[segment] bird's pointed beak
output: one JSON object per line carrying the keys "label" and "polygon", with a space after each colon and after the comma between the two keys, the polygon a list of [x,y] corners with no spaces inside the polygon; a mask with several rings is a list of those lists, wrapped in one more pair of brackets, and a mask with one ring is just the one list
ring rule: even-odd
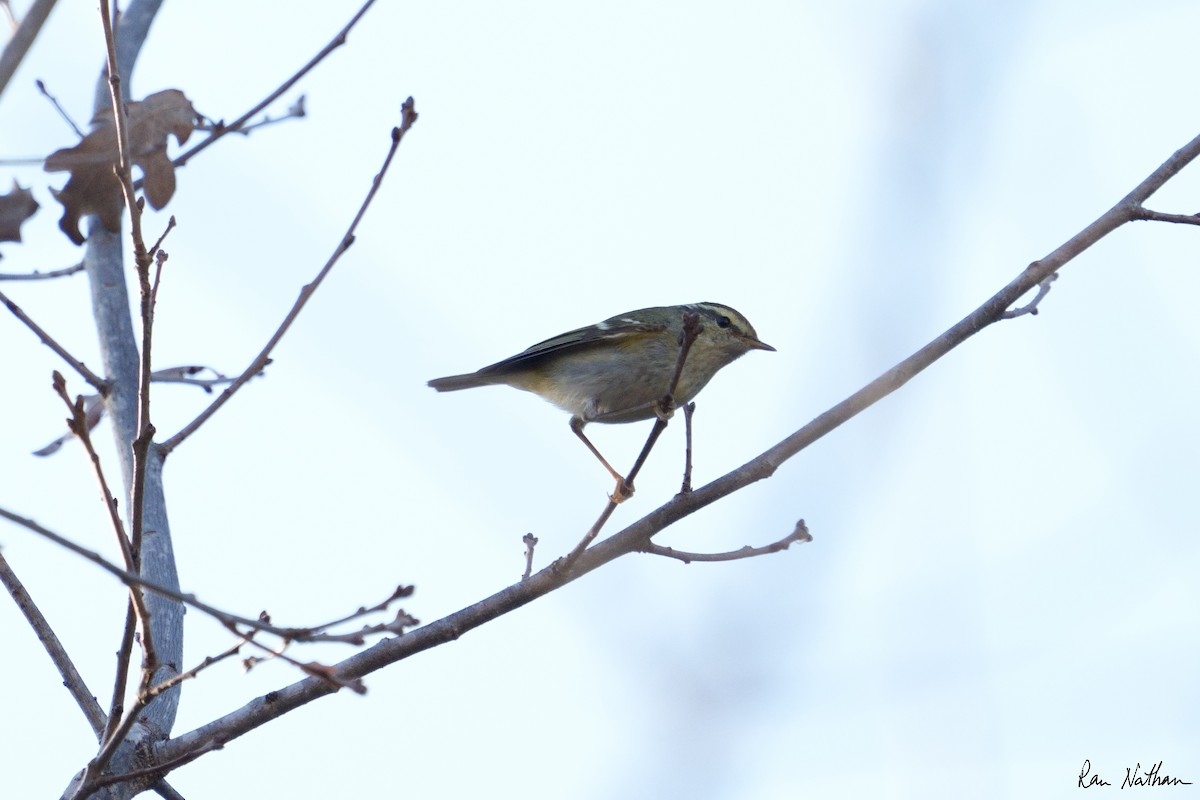
{"label": "bird's pointed beak", "polygon": [[753,337],[746,336],[742,339],[747,345],[754,349],[758,349],[768,351],[775,352],[776,348]]}

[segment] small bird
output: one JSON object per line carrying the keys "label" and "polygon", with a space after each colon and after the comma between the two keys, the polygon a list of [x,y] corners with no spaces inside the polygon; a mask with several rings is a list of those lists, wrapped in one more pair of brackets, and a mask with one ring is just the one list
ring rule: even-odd
{"label": "small bird", "polygon": [[616,502],[632,494],[622,475],[614,469],[582,432],[586,422],[629,423],[658,417],[660,402],[669,390],[680,351],[685,314],[696,314],[701,328],[688,353],[673,397],[678,406],[690,402],[718,371],[751,350],[776,350],[760,340],[748,320],[736,310],[718,303],[704,302],[684,305],[648,308],[617,315],[597,324],[573,330],[534,345],[520,353],[472,373],[433,379],[427,384],[440,392],[500,384],[531,392],[572,414],[570,427],[617,481]]}

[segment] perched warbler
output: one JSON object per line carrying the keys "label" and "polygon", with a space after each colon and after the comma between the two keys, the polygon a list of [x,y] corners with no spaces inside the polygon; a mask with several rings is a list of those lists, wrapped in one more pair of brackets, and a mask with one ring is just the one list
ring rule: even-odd
{"label": "perched warbler", "polygon": [[570,427],[617,481],[617,501],[632,492],[623,479],[582,432],[586,422],[626,423],[650,419],[659,414],[659,401],[668,393],[680,352],[685,314],[697,314],[701,328],[687,355],[673,398],[679,406],[690,402],[719,370],[753,349],[772,351],[776,349],[759,340],[749,321],[735,309],[717,303],[705,302],[685,305],[648,308],[617,315],[595,325],[573,330],[539,343],[511,357],[471,373],[434,379],[427,384],[440,392],[501,384],[534,393],[572,414]]}

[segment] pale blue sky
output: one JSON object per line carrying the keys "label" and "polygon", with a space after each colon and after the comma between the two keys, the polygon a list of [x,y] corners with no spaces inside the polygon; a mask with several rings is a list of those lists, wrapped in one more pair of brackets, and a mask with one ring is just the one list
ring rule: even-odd
{"label": "pale blue sky", "polygon": [[[698,399],[696,481],[703,484],[760,452],[937,335],[1109,207],[1200,130],[1192,89],[1200,8],[1189,2],[925,3],[383,3],[300,90],[308,95],[309,119],[226,141],[181,171],[159,312],[159,364],[205,363],[235,373],[249,361],[332,250],[384,155],[401,100],[413,94],[421,116],[353,247],[276,353],[276,363],[168,462],[166,480],[184,587],[221,606],[295,625],[327,619],[414,582],[407,610],[429,622],[519,578],[524,532],[539,535],[538,565],[571,548],[601,508],[610,481],[569,432],[565,415],[529,395],[500,389],[437,396],[424,381],[488,364],[558,332],[645,305],[714,300],[739,308],[778,353],[754,353],[725,370]],[[993,327],[760,484],[682,523],[660,539],[681,548],[723,550],[777,539],[805,517],[816,540],[782,555],[718,566],[629,557],[466,637],[368,678],[369,695],[328,697],[173,774],[184,797],[335,796],[599,798],[1072,797],[1083,758],[1116,783],[1137,761],[1199,783],[1200,547],[1194,513],[1200,230],[1144,223],[1118,232],[1065,269],[1039,313]],[[206,115],[231,120],[307,60],[349,16],[355,4],[166,3],[134,80],[135,94],[180,87]],[[6,412],[0,428],[0,503],[97,549],[110,543],[88,464],[74,443],[47,461],[26,455],[61,432],[63,411],[48,389],[56,358],[13,320],[0,321]],[[52,796],[95,749],[90,732],[11,604],[0,616],[11,693],[0,760],[7,797]],[[31,84],[41,77],[80,121],[86,119],[102,42],[93,8],[61,3],[0,107],[0,157],[48,153],[73,139]],[[0,544],[102,699],[107,695],[124,600],[119,585],[17,528],[0,527]],[[98,364],[82,277],[2,288],[90,364]],[[298,676],[283,663],[243,674],[230,664],[187,686],[176,731],[182,733]],[[44,174],[18,170],[43,206],[19,246],[3,245],[2,271],[64,267],[79,254],[58,232]],[[678,484],[681,431],[672,425],[612,530],[665,502]],[[159,431],[175,431],[208,401],[197,391],[167,387],[156,398]],[[616,463],[631,461],[647,431],[640,425],[588,429]],[[1150,203],[1159,211],[1196,212],[1200,167],[1193,166]],[[227,647],[228,634],[193,612],[186,636],[189,662]],[[333,661],[343,650],[299,654]]]}

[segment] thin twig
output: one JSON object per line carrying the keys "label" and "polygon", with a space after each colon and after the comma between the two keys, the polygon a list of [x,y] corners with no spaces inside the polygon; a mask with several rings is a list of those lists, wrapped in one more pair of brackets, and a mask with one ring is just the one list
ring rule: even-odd
{"label": "thin twig", "polygon": [[522,576],[522,580],[528,579],[532,573],[532,567],[535,548],[538,542],[538,538],[531,533],[527,533],[521,538],[526,547],[524,555],[525,559],[525,569]]}
{"label": "thin twig", "polygon": [[12,33],[11,38],[5,36],[6,43],[0,50],[0,93],[1,95],[36,39],[39,32],[56,3],[55,0],[35,0],[26,11],[20,23]]}
{"label": "thin twig", "polygon": [[141,223],[142,207],[137,201],[132,178],[132,160],[129,153],[128,126],[120,72],[116,52],[116,43],[111,12],[108,3],[100,2],[100,9],[107,54],[108,80],[117,141],[118,161],[115,167],[115,173],[121,185],[123,196],[131,218],[131,231],[135,252],[135,262],[140,268],[143,261],[148,261]]}
{"label": "thin twig", "polygon": [[173,164],[177,167],[183,166],[192,158],[229,133],[236,132],[248,123],[253,117],[280,97],[330,54],[346,42],[349,32],[360,20],[369,8],[374,4],[374,0],[367,0],[344,27],[335,35],[331,41],[306,64],[265,98],[229,125],[211,135],[174,159]]}
{"label": "thin twig", "polygon": [[84,263],[81,261],[71,266],[45,272],[35,271],[31,273],[0,273],[0,281],[29,281],[48,280],[73,275],[83,271],[85,268]]}
{"label": "thin twig", "polygon": [[420,622],[401,611],[393,621],[365,627],[352,633],[336,634],[327,632],[330,627],[358,619],[388,609],[396,600],[410,597],[415,589],[410,585],[401,585],[395,588],[385,600],[368,607],[361,607],[353,613],[328,622],[308,627],[286,627],[275,625],[261,618],[257,619],[228,612],[200,600],[193,594],[180,591],[158,584],[132,571],[123,569],[96,552],[88,549],[30,519],[0,507],[0,516],[92,562],[128,586],[135,586],[187,605],[215,619],[226,627],[243,626],[275,636],[290,642],[311,642],[361,644],[363,635],[370,633],[404,633],[403,628],[416,626]]}
{"label": "thin twig", "polygon": [[255,636],[256,631],[242,632],[238,631],[239,640],[235,644],[215,656],[207,656],[201,662],[191,669],[178,673],[151,687],[146,693],[148,697],[152,698],[187,680],[195,678],[199,673],[239,653],[242,647]]}
{"label": "thin twig", "polygon": [[720,562],[737,560],[771,554],[785,550],[793,543],[802,543],[811,542],[812,538],[807,529],[804,520],[799,520],[791,533],[781,539],[761,547],[744,546],[738,550],[720,553],[698,553],[683,551],[649,542],[640,548],[640,552],[677,559],[685,563],[698,562]]}
{"label": "thin twig", "polygon": [[211,132],[219,132],[223,135],[232,133],[244,136],[248,136],[254,130],[294,119],[300,119],[306,117],[306,96],[301,94],[293,104],[286,109],[285,113],[277,117],[272,117],[266,114],[260,119],[254,122],[247,122],[238,127],[228,126],[222,121],[214,121],[204,117],[205,122],[197,126],[197,130],[205,130]]}
{"label": "thin twig", "polygon": [[289,643],[284,641],[275,650],[254,639],[247,639],[246,643],[262,650],[268,654],[269,659],[246,658],[243,665],[248,670],[261,661],[272,659],[279,659],[308,675],[324,682],[334,689],[347,688],[359,694],[366,694],[366,684],[359,678],[340,675],[336,667],[316,661],[301,661],[286,654],[285,650]]}
{"label": "thin twig", "polygon": [[0,291],[0,301],[46,345],[63,359],[86,381],[101,394],[105,394],[108,389],[108,383],[85,366],[83,362],[75,358],[61,345],[34,321],[14,302]]}
{"label": "thin twig", "polygon": [[1179,224],[1200,225],[1200,214],[1187,215],[1157,212],[1143,207],[1138,207],[1133,213],[1132,219],[1136,221],[1154,221],[1167,222]]}
{"label": "thin twig", "polygon": [[85,135],[81,128],[67,112],[54,95],[50,93],[45,84],[41,79],[36,79],[35,84],[38,92],[50,102],[61,117],[77,136],[81,139],[85,138]]}
{"label": "thin twig", "polygon": [[313,294],[354,240],[354,233],[377,193],[405,134],[418,119],[413,100],[410,96],[402,106],[402,120],[400,125],[392,130],[390,146],[381,168],[374,178],[371,186],[348,228],[332,254],[313,280],[302,288],[293,306],[267,343],[251,363],[208,407],[176,434],[159,445],[160,452],[165,457],[198,429],[246,383],[262,371],[270,360],[270,355],[294,322]]}
{"label": "thin twig", "polygon": [[[142,545],[145,525],[145,497],[147,460],[155,431],[150,415],[150,392],[155,292],[152,288],[149,273],[152,257],[146,247],[142,227],[142,205],[138,201],[133,184],[132,161],[129,151],[128,126],[112,17],[108,2],[99,3],[107,54],[108,78],[117,139],[118,159],[116,171],[129,212],[136,273],[139,281],[142,334],[139,369],[137,433],[132,443],[133,460],[129,540],[133,558],[131,571],[140,573]],[[139,617],[143,655],[136,711],[126,712],[126,722],[136,715],[150,701],[146,694],[160,665],[158,660],[149,616],[140,605],[141,588],[130,587],[130,596]],[[132,721],[127,725],[123,722],[121,729],[101,749],[100,754],[86,767],[84,784],[88,784],[87,773],[99,774],[114,753],[117,745],[132,729]],[[155,247],[156,251],[164,238],[174,227],[173,215]]]}
{"label": "thin twig", "polygon": [[63,679],[63,683],[83,712],[94,732],[99,736],[104,729],[106,717],[98,702],[85,683],[54,631],[11,568],[4,556],[0,552],[0,579],[33,629]]}
{"label": "thin twig", "polygon": [[[89,423],[83,397],[77,397],[73,403],[66,390],[65,379],[56,370],[53,374],[53,387],[67,406],[72,415],[67,421],[69,429],[80,441],[91,462],[100,486],[103,501],[109,513],[111,523],[128,572],[139,573],[139,559],[131,543],[119,514],[117,500],[110,489],[99,457],[90,438]],[[140,586],[130,585],[126,621],[121,645],[119,649],[116,674],[104,741],[109,741],[123,721],[123,701],[134,639],[134,622],[139,622],[143,630],[150,629],[150,616]],[[151,637],[144,637],[145,662],[152,663],[156,660]]]}
{"label": "thin twig", "polygon": [[137,571],[137,556],[131,548],[129,538],[118,510],[118,502],[110,488],[98,454],[90,438],[90,427],[84,396],[77,396],[73,402],[67,391],[65,379],[56,369],[52,374],[52,384],[56,393],[63,401],[71,415],[67,420],[68,429],[81,443],[91,463],[100,487],[102,499],[107,510],[114,533],[127,570]]}
{"label": "thin twig", "polygon": [[116,655],[116,666],[114,673],[107,726],[101,739],[102,743],[111,740],[124,718],[124,703],[127,690],[129,668],[131,663],[133,648],[136,640],[137,614],[131,601],[126,602],[126,615],[121,640]]}

